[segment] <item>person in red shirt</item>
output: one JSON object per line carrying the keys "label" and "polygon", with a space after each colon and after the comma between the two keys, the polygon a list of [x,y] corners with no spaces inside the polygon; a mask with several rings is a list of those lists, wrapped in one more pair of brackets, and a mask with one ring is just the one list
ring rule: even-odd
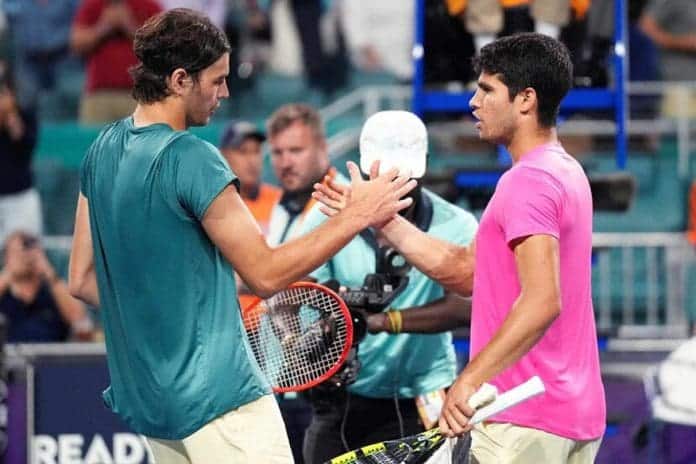
{"label": "person in red shirt", "polygon": [[86,59],[86,80],[80,107],[79,121],[84,124],[100,124],[113,121],[131,114],[136,106],[131,94],[132,81],[128,69],[138,63],[132,48],[133,36],[138,27],[143,24],[145,20],[161,11],[159,4],[153,0],[83,0],[78,8],[71,31],[71,49]]}

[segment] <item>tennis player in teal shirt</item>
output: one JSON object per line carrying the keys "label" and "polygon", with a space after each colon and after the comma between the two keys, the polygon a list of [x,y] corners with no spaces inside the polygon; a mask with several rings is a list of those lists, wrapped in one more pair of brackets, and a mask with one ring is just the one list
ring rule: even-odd
{"label": "tennis player in teal shirt", "polygon": [[[347,392],[336,392],[331,398],[313,402],[311,423],[305,433],[304,459],[307,464],[318,464],[357,447],[424,431],[423,421],[416,407],[416,398],[434,394],[452,384],[456,377],[456,361],[451,332],[441,332],[442,328],[460,325],[468,316],[471,303],[455,295],[447,293],[441,286],[413,267],[408,272],[408,286],[390,305],[390,310],[400,312],[402,322],[406,322],[406,315],[421,319],[406,330],[421,330],[428,333],[391,333],[385,332],[368,334],[358,347],[359,370],[356,380],[347,387]],[[428,234],[459,245],[467,245],[473,238],[477,229],[477,222],[474,216],[426,189],[417,188],[411,192],[414,204],[403,212],[404,216]],[[366,275],[375,273],[379,246],[364,232],[311,274],[319,282],[334,280],[349,288],[360,288]],[[327,220],[316,204],[302,223],[302,233],[310,232]],[[368,318],[372,332],[395,329],[382,313]]]}
{"label": "tennis player in teal shirt", "polygon": [[256,295],[268,296],[308,273],[350,241],[363,227],[390,218],[411,201],[401,199],[416,184],[392,172],[378,181],[365,182],[357,176],[352,182],[354,193],[348,213],[331,220],[313,234],[271,249],[238,194],[236,178],[217,149],[186,131],[189,126],[207,124],[221,99],[228,98],[229,45],[223,33],[202,15],[186,9],[174,9],[153,18],[135,33],[134,50],[141,63],[132,70],[137,108],[132,116],[109,125],[100,133],[83,160],[70,269],[71,294],[102,309],[111,385],[104,393],[105,403],[136,432],[146,436],[158,464],[291,463],[292,457],[280,412],[253,357],[242,326],[233,273],[236,269]]}

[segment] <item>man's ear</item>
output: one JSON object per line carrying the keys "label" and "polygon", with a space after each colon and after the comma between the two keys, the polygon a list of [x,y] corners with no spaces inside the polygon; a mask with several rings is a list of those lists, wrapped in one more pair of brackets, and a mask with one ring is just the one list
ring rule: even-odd
{"label": "man's ear", "polygon": [[536,108],[538,104],[537,95],[535,89],[530,87],[528,87],[519,92],[518,96],[517,96],[519,100],[520,110],[522,113],[527,114]]}
{"label": "man's ear", "polygon": [[169,79],[169,85],[173,94],[178,95],[182,95],[191,84],[192,80],[191,77],[185,69],[181,68],[177,68],[170,74]]}

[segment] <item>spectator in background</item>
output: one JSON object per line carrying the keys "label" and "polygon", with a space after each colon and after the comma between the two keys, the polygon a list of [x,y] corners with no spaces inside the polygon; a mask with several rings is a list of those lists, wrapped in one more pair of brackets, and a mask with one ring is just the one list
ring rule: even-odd
{"label": "spectator in background", "polygon": [[[691,81],[696,80],[696,8],[693,0],[651,0],[644,11],[639,23],[641,30],[660,48],[660,69],[662,79],[666,81]],[[678,86],[668,90],[664,97],[663,106],[663,113],[669,117],[677,117],[681,116],[696,117],[696,93],[690,92],[688,88]]]}
{"label": "spectator in background", "polygon": [[401,0],[349,0],[341,3],[341,17],[346,39],[353,61],[359,68],[370,71],[385,71],[392,74],[401,81],[409,81],[413,73],[413,60],[412,53],[415,13],[415,2],[405,2]]}
{"label": "spectator in background", "polygon": [[15,54],[15,69],[22,78],[17,84],[18,99],[24,106],[36,106],[39,91],[54,89],[57,77],[63,69],[70,65],[75,60],[70,60],[69,46],[71,23],[78,5],[78,0],[5,0],[1,5],[10,20],[13,50]]}
{"label": "spectator in background", "polygon": [[138,63],[132,49],[133,34],[145,20],[161,11],[159,4],[153,0],[82,0],[74,20],[71,35],[71,47],[74,52],[84,57],[87,61],[86,76],[86,83],[80,107],[80,122],[86,124],[102,124],[122,118],[132,113],[135,107],[135,102],[131,95],[132,80],[128,72],[129,68]]}
{"label": "spectator in background", "polygon": [[316,202],[311,197],[314,183],[322,181],[326,175],[339,178],[341,184],[347,184],[348,180],[340,175],[330,164],[326,139],[322,120],[318,111],[312,106],[300,103],[292,103],[280,107],[270,117],[267,124],[267,131],[271,148],[271,160],[274,171],[282,187],[282,195],[271,214],[268,237],[269,244],[273,246],[283,243],[299,235],[300,226],[306,214]]}
{"label": "spectator in background", "polygon": [[230,122],[225,129],[221,138],[220,149],[233,172],[237,175],[240,182],[240,192],[242,199],[260,226],[265,235],[268,231],[272,208],[281,198],[281,190],[271,185],[261,182],[263,163],[262,143],[266,140],[264,133],[247,121]]}
{"label": "spectator in background", "polygon": [[[525,21],[520,17],[529,14],[533,22],[533,31],[555,38],[558,38],[563,27],[571,20],[571,3],[573,8],[586,10],[588,0],[445,0],[450,14],[461,16],[467,30],[474,36],[475,46],[477,53],[483,46],[495,40],[496,36],[505,30],[508,33],[526,32],[532,30],[524,27]],[[507,16],[514,22],[520,22],[520,24],[505,24],[505,10],[518,10],[520,14]]]}
{"label": "spectator in background", "polygon": [[39,236],[42,232],[42,218],[39,194],[33,187],[33,180],[31,170],[31,161],[37,138],[37,118],[33,109],[20,107],[15,94],[14,77],[7,62],[0,60],[0,243],[4,242],[6,238],[12,231],[21,229]]}
{"label": "spectator in background", "polygon": [[69,294],[66,282],[58,275],[49,262],[37,238],[25,232],[12,232],[3,245],[4,265],[0,271],[0,312],[6,317],[8,324],[8,343],[56,342],[65,340],[71,335],[80,340],[88,340],[92,338],[93,326],[84,306]]}

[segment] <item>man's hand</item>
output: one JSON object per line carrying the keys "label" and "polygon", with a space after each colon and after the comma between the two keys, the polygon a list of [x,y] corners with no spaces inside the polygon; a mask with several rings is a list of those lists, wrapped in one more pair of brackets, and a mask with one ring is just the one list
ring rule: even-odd
{"label": "man's hand", "polygon": [[473,427],[468,423],[475,411],[469,404],[470,399],[477,389],[460,376],[448,391],[445,400],[439,420],[439,426],[441,431],[444,436],[451,437],[460,436],[470,431]]}
{"label": "man's hand", "polygon": [[315,191],[312,196],[323,205],[319,209],[328,216],[334,216],[343,210],[356,211],[358,215],[364,215],[369,218],[369,226],[380,227],[387,223],[399,211],[411,205],[412,198],[402,198],[417,185],[416,180],[411,180],[406,176],[400,176],[398,169],[394,168],[379,176],[379,163],[377,160],[371,167],[370,181],[366,181],[362,179],[358,166],[351,161],[346,164],[352,180],[349,186],[341,185],[329,179],[325,179],[324,184],[314,184]]}
{"label": "man's hand", "polygon": [[376,161],[371,168],[371,180],[367,181],[363,180],[358,167],[355,163],[348,162],[347,166],[351,179],[351,183],[342,200],[345,205],[343,209],[344,213],[364,222],[366,226],[380,226],[387,222],[401,210],[411,205],[413,200],[409,198],[404,198],[417,184],[415,180],[411,180],[406,176],[400,176],[398,169],[394,168],[381,175],[376,175],[380,165]]}

